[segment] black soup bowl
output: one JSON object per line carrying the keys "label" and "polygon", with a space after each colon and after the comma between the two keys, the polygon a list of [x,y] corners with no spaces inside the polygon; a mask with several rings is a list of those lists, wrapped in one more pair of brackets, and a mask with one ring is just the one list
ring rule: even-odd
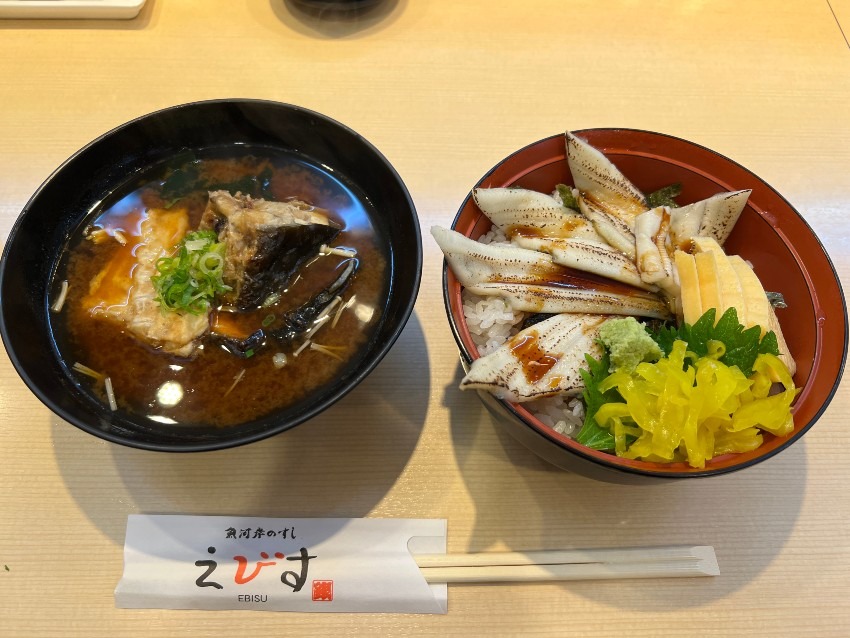
{"label": "black soup bowl", "polygon": [[[50,176],[28,202],[11,230],[0,265],[0,329],[6,350],[19,375],[34,394],[59,417],[85,431],[112,442],[143,449],[181,452],[221,449],[257,441],[289,429],[319,414],[355,387],[376,367],[398,338],[412,311],[421,280],[422,249],[418,218],[411,198],[401,178],[383,155],[359,134],[326,116],[296,106],[261,100],[229,99],[183,104],[146,115],[116,128],[79,150]],[[50,306],[57,293],[61,256],[69,242],[106,207],[107,202],[117,202],[157,168],[179,157],[230,152],[237,154],[282,154],[325,175],[359,200],[388,254],[379,312],[358,355],[341,367],[333,379],[286,406],[254,419],[228,426],[212,425],[202,421],[189,424],[163,422],[121,406],[114,410],[90,391],[91,381],[76,373],[60,351]],[[222,378],[221,391],[225,392],[231,380]]]}

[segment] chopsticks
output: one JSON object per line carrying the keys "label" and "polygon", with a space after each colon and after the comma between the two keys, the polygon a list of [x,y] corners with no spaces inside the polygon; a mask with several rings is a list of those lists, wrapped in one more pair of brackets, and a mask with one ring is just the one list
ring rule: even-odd
{"label": "chopsticks", "polygon": [[719,576],[719,568],[713,546],[675,546],[669,547],[606,549],[588,549],[466,554],[426,554],[413,556],[428,583],[538,582],[547,581],[712,576]]}

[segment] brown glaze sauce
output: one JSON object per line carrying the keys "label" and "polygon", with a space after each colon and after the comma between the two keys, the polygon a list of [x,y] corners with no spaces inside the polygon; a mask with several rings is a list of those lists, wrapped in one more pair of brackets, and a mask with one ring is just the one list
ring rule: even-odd
{"label": "brown glaze sauce", "polygon": [[670,215],[666,207],[663,211],[661,220],[658,231],[652,237],[652,241],[656,246],[667,237],[670,224]]}
{"label": "brown glaze sauce", "polygon": [[543,229],[537,227],[521,225],[517,225],[507,228],[505,232],[506,236],[509,240],[515,237],[542,238],[547,236]]}
{"label": "brown glaze sauce", "polygon": [[518,236],[530,238],[562,238],[567,236],[585,223],[585,222],[577,217],[565,217],[559,224],[551,224],[550,229],[527,225],[514,225],[506,229],[505,233],[508,239]]}
{"label": "brown glaze sauce", "polygon": [[[69,291],[63,310],[52,318],[59,351],[69,369],[77,361],[111,378],[119,409],[143,414],[155,421],[178,424],[227,426],[254,420],[295,403],[336,378],[355,362],[381,320],[389,276],[388,249],[381,233],[372,224],[370,211],[349,188],[329,174],[292,156],[248,156],[201,160],[201,175],[222,183],[271,169],[270,189],[276,201],[297,198],[329,211],[329,216],[344,228],[333,245],[356,249],[360,266],[342,301],[356,297],[355,303],[342,313],[335,328],[328,322],[312,339],[340,356],[342,360],[308,348],[295,357],[293,353],[302,340],[281,346],[272,341],[248,360],[236,357],[205,336],[196,355],[188,359],[166,354],[130,336],[116,320],[93,318],[82,302],[92,280],[118,251],[129,251],[113,239],[99,243],[85,240],[81,234],[70,242],[65,260]],[[302,270],[277,306],[227,317],[239,332],[250,334],[266,316],[299,306],[333,281],[342,258],[326,255]],[[93,225],[107,229],[123,229],[132,235],[148,208],[166,207],[171,203],[160,195],[161,178],[140,185],[100,214]],[[191,228],[196,228],[206,204],[206,189],[182,197],[179,204],[188,208]],[[72,372],[81,384],[105,402],[104,385]],[[170,406],[163,388],[178,389],[183,399]],[[275,353],[285,353],[289,362],[281,369],[272,365]]]}
{"label": "brown glaze sauce", "polygon": [[534,268],[532,281],[526,278],[512,280],[506,277],[500,277],[492,280],[488,283],[520,283],[578,290],[591,290],[638,297],[645,297],[656,298],[643,290],[612,280],[564,266],[557,265],[553,263],[550,267],[545,265]]}
{"label": "brown glaze sauce", "polygon": [[537,332],[533,331],[523,336],[518,335],[510,341],[510,350],[520,363],[524,374],[529,383],[539,382],[558,362],[559,358],[547,353],[541,348]]}

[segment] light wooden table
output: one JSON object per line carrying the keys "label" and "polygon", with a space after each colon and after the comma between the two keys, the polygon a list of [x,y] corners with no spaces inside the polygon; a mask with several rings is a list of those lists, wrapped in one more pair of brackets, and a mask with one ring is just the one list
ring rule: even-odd
{"label": "light wooden table", "polygon": [[[571,128],[622,126],[661,131],[699,142],[737,160],[771,183],[799,209],[826,245],[846,289],[850,284],[850,53],[850,0],[822,0],[604,0],[511,2],[390,0],[356,22],[310,18],[282,0],[152,0],[132,22],[0,21],[0,233],[3,241],[31,193],[65,158],[94,137],[131,118],[165,106],[206,98],[255,97],[294,103],[328,114],[357,130],[384,152],[410,187],[425,233],[424,277],[415,313],[393,351],[366,382],[327,413],[287,434],[240,449],[197,455],[164,455],[109,445],[58,420],[26,388],[3,353],[0,366],[0,636],[278,636],[284,634],[603,635],[850,635],[850,427],[850,385],[845,382],[820,422],[795,446],[756,468],[724,477],[662,486],[624,487],[599,483],[553,469],[495,428],[476,396],[458,392],[459,357],[444,317],[440,287],[441,255],[426,230],[434,224],[448,225],[471,185],[499,159],[531,141]],[[282,614],[259,612],[128,611],[114,608],[113,590],[121,574],[126,515],[139,512],[295,516],[443,517],[448,519],[450,551],[684,544],[715,545],[723,575],[706,579],[450,587],[448,616]]]}

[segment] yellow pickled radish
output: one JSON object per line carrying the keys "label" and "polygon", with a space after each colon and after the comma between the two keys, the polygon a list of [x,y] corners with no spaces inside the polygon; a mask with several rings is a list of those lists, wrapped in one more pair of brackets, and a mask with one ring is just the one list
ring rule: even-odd
{"label": "yellow pickled radish", "polygon": [[[797,391],[789,374],[777,357],[769,354],[759,354],[755,361],[752,375],[748,378],[735,366],[728,366],[712,356],[701,357],[685,368],[685,360],[693,356],[684,341],[675,340],[669,355],[654,363],[640,363],[634,371],[616,370],[598,385],[602,393],[616,388],[623,400],[602,404],[594,415],[596,422],[611,432],[615,441],[615,453],[624,458],[652,461],[687,461],[691,467],[701,468],[716,455],[754,450],[762,443],[764,431],[783,437],[794,429],[790,407]],[[771,377],[775,377],[784,388],[782,392],[771,394]]]}

